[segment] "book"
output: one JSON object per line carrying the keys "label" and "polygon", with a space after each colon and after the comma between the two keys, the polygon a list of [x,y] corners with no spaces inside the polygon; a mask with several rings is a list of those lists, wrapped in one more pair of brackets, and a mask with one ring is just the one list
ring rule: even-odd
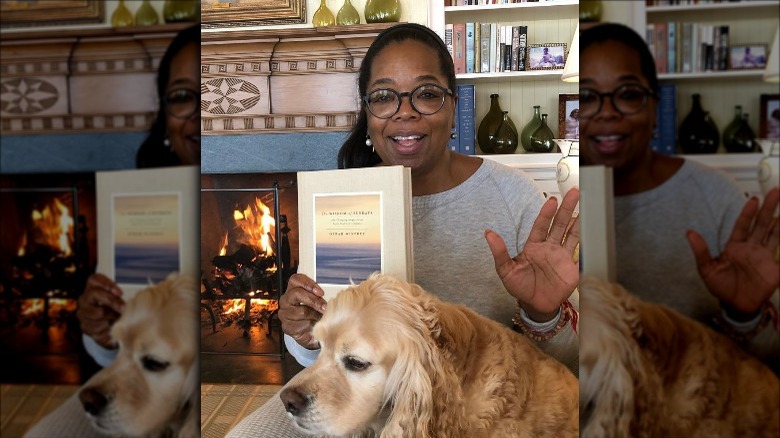
{"label": "book", "polygon": [[379,166],[367,168],[297,172],[299,223],[299,272],[308,276],[318,283],[325,292],[325,300],[331,299],[341,290],[353,283],[358,284],[376,270],[409,282],[414,282],[411,185],[411,169],[401,166]]}
{"label": "book", "polygon": [[475,21],[474,26],[474,73],[481,73],[481,30],[482,28],[481,23]]}
{"label": "book", "polygon": [[724,71],[728,69],[729,47],[729,26],[719,26],[719,35],[718,58],[718,63],[717,70]]}
{"label": "book", "polygon": [[517,51],[518,51],[518,71],[525,71],[527,68],[526,50],[527,44],[527,26],[519,26],[519,43]]}
{"label": "book", "polygon": [[[453,133],[455,138],[450,138],[448,142],[448,147],[451,151],[458,152],[459,146],[460,126],[460,121],[458,116],[459,110],[461,103],[460,99],[458,99],[455,109],[455,119],[453,127]],[[455,91],[457,94],[457,89]]]}
{"label": "book", "polygon": [[475,23],[471,22],[467,22],[465,25],[466,44],[465,69],[465,73],[475,73]]}
{"label": "book", "polygon": [[666,71],[672,73],[677,72],[676,59],[676,43],[677,39],[676,30],[676,22],[668,22],[667,25],[667,67]]}
{"label": "book", "polygon": [[519,71],[520,60],[519,58],[521,54],[519,50],[520,44],[520,26],[512,26],[511,51],[511,60],[510,71]]}
{"label": "book", "polygon": [[453,44],[454,56],[455,74],[462,74],[466,73],[466,34],[465,23],[455,23],[453,26]]}
{"label": "book", "polygon": [[454,49],[453,38],[453,34],[454,28],[453,24],[445,24],[444,37],[445,44],[450,55],[454,62],[455,58]]}
{"label": "book", "polygon": [[677,106],[676,101],[676,88],[675,84],[662,84],[659,88],[659,99],[657,112],[658,130],[658,142],[656,150],[664,154],[670,155],[674,155],[676,151],[676,135],[677,131],[676,126],[676,110]]}
{"label": "book", "polygon": [[657,70],[658,73],[667,73],[667,23],[655,23],[655,58]]}
{"label": "book", "polygon": [[199,166],[180,166],[163,168],[96,172],[97,231],[98,251],[98,272],[114,280],[122,290],[125,302],[151,282],[156,283],[165,279],[173,271],[196,279],[200,278],[200,229],[199,225],[200,171]]}
{"label": "book", "polygon": [[480,23],[480,72],[485,73],[491,72],[491,48],[492,24],[490,23]]}
{"label": "book", "polygon": [[473,84],[462,84],[457,86],[458,104],[457,122],[459,126],[458,142],[459,142],[458,152],[467,155],[473,155],[475,152],[475,137],[476,133],[475,124],[475,89]]}

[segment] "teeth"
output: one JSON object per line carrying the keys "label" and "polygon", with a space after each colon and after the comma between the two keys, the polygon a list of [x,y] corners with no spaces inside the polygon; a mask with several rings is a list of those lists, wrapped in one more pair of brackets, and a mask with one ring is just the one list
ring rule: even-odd
{"label": "teeth", "polygon": [[394,139],[392,140],[399,141],[418,140],[422,138],[422,136],[395,136],[390,138]]}
{"label": "teeth", "polygon": [[620,139],[624,136],[620,135],[604,135],[600,136],[595,136],[595,138],[599,141],[615,141]]}

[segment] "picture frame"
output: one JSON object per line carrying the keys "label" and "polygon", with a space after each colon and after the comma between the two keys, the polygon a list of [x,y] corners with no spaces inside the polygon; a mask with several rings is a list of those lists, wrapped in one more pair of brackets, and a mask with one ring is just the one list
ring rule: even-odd
{"label": "picture frame", "polygon": [[559,94],[558,129],[558,138],[573,140],[579,140],[579,123],[578,119],[579,111],[579,94]]}
{"label": "picture frame", "polygon": [[768,55],[767,48],[767,44],[760,44],[748,44],[734,45],[729,48],[729,69],[736,70],[765,69]]}
{"label": "picture frame", "polygon": [[201,0],[201,28],[213,28],[258,26],[284,24],[295,24],[306,23],[307,18],[306,9],[306,0],[231,0],[227,2],[216,0]]}
{"label": "picture frame", "polygon": [[105,15],[105,5],[103,0],[10,0],[0,2],[0,29],[20,27],[36,27],[98,23],[103,23]]}
{"label": "picture frame", "polygon": [[760,94],[760,110],[759,133],[759,138],[765,138],[769,139],[780,140],[780,94]]}
{"label": "picture frame", "polygon": [[548,43],[546,44],[532,44],[527,46],[526,53],[526,70],[548,70],[563,69],[565,65],[567,51],[566,53],[567,43]]}

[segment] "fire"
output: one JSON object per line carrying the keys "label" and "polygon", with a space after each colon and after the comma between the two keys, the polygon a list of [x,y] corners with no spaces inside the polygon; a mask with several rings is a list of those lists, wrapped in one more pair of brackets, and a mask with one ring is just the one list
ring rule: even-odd
{"label": "fire", "polygon": [[[74,222],[69,210],[58,198],[54,198],[52,204],[46,206],[40,210],[36,209],[32,211],[31,216],[33,222],[32,229],[35,243],[58,249],[65,256],[69,256],[72,252],[71,243],[73,240],[74,226]],[[18,256],[25,256],[28,238],[26,234],[22,236],[22,241],[17,252]]]}
{"label": "fire", "polygon": [[233,215],[237,226],[242,230],[246,243],[261,250],[266,255],[273,255],[273,250],[270,238],[272,230],[275,225],[275,221],[271,214],[270,208],[265,205],[260,199],[256,197],[254,204],[247,205],[243,210],[235,209]]}
{"label": "fire", "polygon": [[225,256],[227,253],[228,238],[228,234],[226,233],[221,246],[219,253],[220,256]]}
{"label": "fire", "polygon": [[38,298],[37,299],[33,299],[23,300],[21,315],[27,316],[43,312],[44,306],[44,298]]}
{"label": "fire", "polygon": [[[222,315],[230,315],[244,312],[245,308],[245,299],[227,299],[222,308]],[[277,310],[278,305],[276,300],[262,299],[251,299],[250,313],[260,311],[265,308],[269,311]]]}

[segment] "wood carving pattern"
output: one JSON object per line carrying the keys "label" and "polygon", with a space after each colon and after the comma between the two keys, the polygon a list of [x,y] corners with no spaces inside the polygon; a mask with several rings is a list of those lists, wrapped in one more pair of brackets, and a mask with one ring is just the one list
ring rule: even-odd
{"label": "wood carving pattern", "polygon": [[56,103],[59,98],[59,94],[55,86],[48,82],[37,78],[13,78],[0,82],[0,111],[7,113],[16,115],[27,114],[35,114],[50,108]]}
{"label": "wood carving pattern", "polygon": [[236,78],[214,78],[201,84],[201,107],[203,111],[212,114],[237,114],[255,106],[261,100],[261,94],[258,88],[252,83]]}

